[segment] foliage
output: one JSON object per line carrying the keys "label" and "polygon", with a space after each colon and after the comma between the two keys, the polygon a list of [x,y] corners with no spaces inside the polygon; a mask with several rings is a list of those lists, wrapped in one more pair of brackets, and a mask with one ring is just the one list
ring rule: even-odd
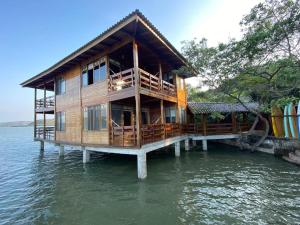
{"label": "foliage", "polygon": [[[283,0],[279,1],[268,0],[254,7],[249,14],[244,17],[240,23],[243,31],[243,38],[238,41],[233,39],[228,41],[228,43],[222,43],[215,47],[208,47],[207,39],[186,41],[182,49],[183,53],[202,78],[204,83],[210,90],[206,92],[197,91],[192,89],[190,91],[190,98],[197,100],[214,101],[218,99],[225,101],[233,101],[242,103],[246,101],[256,101],[260,103],[265,111],[269,111],[272,102],[282,102],[287,96],[296,98],[300,97],[300,56],[300,8],[299,1]],[[224,96],[231,98],[231,100],[225,98]]]}

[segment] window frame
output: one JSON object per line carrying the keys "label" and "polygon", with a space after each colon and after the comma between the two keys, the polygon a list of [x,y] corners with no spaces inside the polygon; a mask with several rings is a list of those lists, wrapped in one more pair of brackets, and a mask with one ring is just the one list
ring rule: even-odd
{"label": "window frame", "polygon": [[66,130],[66,113],[64,111],[60,111],[55,113],[55,130],[59,132],[65,132]]}
{"label": "window frame", "polygon": [[[108,111],[107,103],[103,103],[105,104],[101,104],[83,107],[83,130],[87,132],[97,132],[107,130],[108,128],[107,113],[108,115],[107,109]],[[105,127],[103,127],[103,118],[102,113],[104,108],[105,110]],[[97,123],[95,122],[96,120],[97,122]]]}
{"label": "window frame", "polygon": [[[60,76],[56,78],[55,90],[55,94],[58,95],[64,95],[66,92],[66,81],[63,76]],[[62,88],[63,86],[63,90],[62,92]]]}
{"label": "window frame", "polygon": [[[101,82],[105,82],[107,78],[107,63],[106,56],[93,61],[88,63],[82,67],[81,74],[81,87],[84,88]],[[104,72],[104,76],[102,78],[101,72],[101,68],[103,63],[105,68]],[[98,67],[98,75],[96,78],[95,68]],[[89,71],[91,70],[92,71],[92,75],[89,75]],[[89,84],[89,79],[92,79],[92,83]],[[98,76],[98,79],[94,79],[97,78]],[[88,77],[91,76],[91,78]],[[103,78],[105,79],[102,79]]]}

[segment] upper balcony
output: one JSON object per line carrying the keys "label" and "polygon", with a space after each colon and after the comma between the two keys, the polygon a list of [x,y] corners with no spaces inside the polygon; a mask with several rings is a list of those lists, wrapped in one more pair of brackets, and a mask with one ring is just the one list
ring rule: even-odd
{"label": "upper balcony", "polygon": [[[168,82],[164,80],[160,79],[158,74],[154,75],[146,71],[139,68],[137,76],[135,76],[135,72],[133,68],[110,75],[108,82],[108,87],[109,93],[113,94],[118,92],[122,90],[130,90],[134,93],[134,88],[136,84],[135,77],[138,77],[138,84],[140,89],[140,93],[154,97],[156,97],[173,101],[176,101],[177,96],[176,87],[175,85]],[[123,95],[119,98],[126,97],[126,95]]]}
{"label": "upper balcony", "polygon": [[35,111],[38,112],[51,112],[53,111],[54,113],[55,101],[55,97],[53,96],[50,96],[46,97],[38,99],[35,100]]}

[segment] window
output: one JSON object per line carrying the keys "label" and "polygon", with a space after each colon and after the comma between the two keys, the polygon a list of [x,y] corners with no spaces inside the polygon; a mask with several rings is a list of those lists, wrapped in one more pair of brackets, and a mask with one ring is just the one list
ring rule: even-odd
{"label": "window", "polygon": [[56,124],[55,124],[57,132],[58,131],[65,131],[65,112],[56,112]]}
{"label": "window", "polygon": [[83,68],[82,73],[82,86],[87,86],[95,83],[99,81],[102,81],[106,79],[106,65],[104,59],[101,59],[89,64],[85,67]]}
{"label": "window", "polygon": [[175,107],[167,107],[165,110],[165,117],[166,123],[175,123],[176,121],[176,111]]}
{"label": "window", "polygon": [[59,77],[58,79],[57,77],[56,84],[56,94],[59,95],[64,94],[66,90],[66,86],[65,88],[66,84],[65,79],[63,77]]}
{"label": "window", "polygon": [[142,121],[142,125],[148,124],[148,113],[144,111],[141,112]]}
{"label": "window", "polygon": [[95,130],[106,129],[107,127],[107,107],[106,103],[101,105],[86,107],[84,109],[84,130],[95,131]]}
{"label": "window", "polygon": [[180,109],[180,123],[182,124],[186,123],[186,115],[185,110],[182,106]]}
{"label": "window", "polygon": [[102,105],[101,106],[101,129],[103,129],[107,128],[107,106],[108,105],[104,104]]}

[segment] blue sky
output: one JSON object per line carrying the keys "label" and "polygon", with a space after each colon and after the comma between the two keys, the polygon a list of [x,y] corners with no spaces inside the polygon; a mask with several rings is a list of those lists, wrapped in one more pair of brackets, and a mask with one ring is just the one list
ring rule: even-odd
{"label": "blue sky", "polygon": [[240,18],[259,0],[242,0],[238,1],[232,0],[188,0],[184,1],[180,0],[122,1],[71,1],[53,0],[49,1],[12,0],[1,2],[0,13],[0,60],[1,64],[0,83],[0,122],[20,120],[33,120],[33,90],[28,88],[21,88],[20,83],[42,71],[81,46],[118,21],[135,9],[139,9],[170,41],[174,46],[180,50],[180,41],[189,39],[207,37],[212,46],[231,37],[239,37],[240,31],[238,24]]}

